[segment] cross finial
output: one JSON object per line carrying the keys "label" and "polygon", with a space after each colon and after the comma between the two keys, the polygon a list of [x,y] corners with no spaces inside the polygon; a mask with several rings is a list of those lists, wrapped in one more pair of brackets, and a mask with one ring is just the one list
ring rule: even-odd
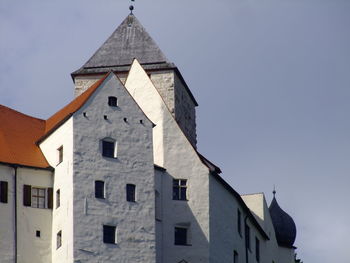
{"label": "cross finial", "polygon": [[273,196],[275,197],[276,192],[275,185],[273,185]]}
{"label": "cross finial", "polygon": [[[133,14],[134,6],[132,5],[129,6],[130,14],[131,16]],[[134,2],[136,0],[131,0],[131,2]]]}

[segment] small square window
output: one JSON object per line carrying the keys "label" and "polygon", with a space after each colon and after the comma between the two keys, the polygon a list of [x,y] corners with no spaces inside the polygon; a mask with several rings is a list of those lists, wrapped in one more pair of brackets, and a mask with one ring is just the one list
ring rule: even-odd
{"label": "small square window", "polygon": [[117,98],[113,96],[109,96],[108,99],[108,105],[113,107],[117,107],[118,106],[117,103]]}
{"label": "small square window", "polygon": [[184,227],[175,227],[174,232],[175,230],[175,240],[174,244],[177,245],[188,245],[188,229]]}
{"label": "small square window", "polygon": [[61,163],[62,161],[63,163],[63,146],[61,146],[57,149],[58,155],[58,161],[57,165]]}
{"label": "small square window", "polygon": [[116,228],[115,226],[103,225],[103,242],[105,243],[116,244]]}
{"label": "small square window", "polygon": [[117,154],[116,153],[116,142],[109,139],[108,140],[104,139],[103,141],[102,139],[102,154],[104,157],[115,158],[116,158]]}
{"label": "small square window", "polygon": [[105,198],[104,191],[104,182],[102,181],[95,181],[95,196],[96,198],[100,198],[104,199]]}
{"label": "small square window", "polygon": [[187,200],[187,180],[183,179],[174,179],[173,182],[173,200]]}
{"label": "small square window", "polygon": [[62,244],[62,231],[60,231],[57,233],[56,242],[56,249],[60,248]]}
{"label": "small square window", "polygon": [[36,232],[36,237],[41,237],[41,233],[38,229]]}
{"label": "small square window", "polygon": [[132,184],[127,184],[126,187],[126,200],[129,202],[135,202],[136,200],[136,186]]}

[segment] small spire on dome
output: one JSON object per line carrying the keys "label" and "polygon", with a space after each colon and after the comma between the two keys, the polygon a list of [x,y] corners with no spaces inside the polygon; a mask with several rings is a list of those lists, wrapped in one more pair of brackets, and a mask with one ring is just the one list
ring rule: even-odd
{"label": "small spire on dome", "polygon": [[[130,14],[131,15],[133,15],[134,6],[132,5],[129,6]],[[131,0],[131,2],[134,2],[136,0]]]}
{"label": "small spire on dome", "polygon": [[273,187],[273,191],[272,194],[273,192],[273,197],[275,197],[276,192],[275,185]]}

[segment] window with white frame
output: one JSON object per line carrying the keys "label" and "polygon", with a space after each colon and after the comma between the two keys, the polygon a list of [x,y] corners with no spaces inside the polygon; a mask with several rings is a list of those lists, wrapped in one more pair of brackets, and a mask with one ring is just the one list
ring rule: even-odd
{"label": "window with white frame", "polygon": [[102,141],[102,156],[112,158],[116,158],[117,156],[117,144],[116,140],[115,140],[111,138],[104,138]]}
{"label": "window with white frame", "polygon": [[187,180],[185,179],[173,179],[173,200],[187,200]]}
{"label": "window with white frame", "polygon": [[28,185],[23,185],[23,205],[28,207],[39,208],[47,208],[52,209],[53,207],[53,188],[47,188]]}
{"label": "window with white frame", "polygon": [[46,208],[46,188],[44,188],[32,187],[31,190],[32,194],[31,197],[32,205],[30,206],[37,208]]}

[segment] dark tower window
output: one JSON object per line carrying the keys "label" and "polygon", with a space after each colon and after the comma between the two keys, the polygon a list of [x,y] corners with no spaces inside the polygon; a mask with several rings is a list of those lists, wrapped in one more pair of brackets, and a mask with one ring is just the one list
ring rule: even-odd
{"label": "dark tower window", "polygon": [[174,179],[173,182],[173,200],[187,200],[187,180],[183,179]]}
{"label": "dark tower window", "polygon": [[109,139],[103,139],[102,142],[102,154],[104,157],[115,158],[116,156],[116,146],[115,148],[116,142],[114,140],[107,138]]}
{"label": "dark tower window", "polygon": [[60,231],[57,233],[56,240],[56,249],[60,248],[62,244],[62,231]]}
{"label": "dark tower window", "polygon": [[113,107],[117,107],[117,98],[113,96],[109,96],[108,99],[108,105]]}
{"label": "dark tower window", "polygon": [[174,244],[177,245],[187,245],[187,241],[188,229],[183,227],[175,227],[175,240]]}
{"label": "dark tower window", "polygon": [[241,212],[238,208],[237,210],[237,229],[240,236],[242,236],[242,228],[241,224],[242,226],[241,221],[242,223],[241,218]]}
{"label": "dark tower window", "polygon": [[103,242],[106,243],[115,244],[116,242],[116,227],[114,226],[103,225]]}
{"label": "dark tower window", "polygon": [[104,182],[102,181],[95,181],[95,197],[98,198],[102,198],[103,200],[104,196]]}
{"label": "dark tower window", "polygon": [[255,244],[256,242],[255,246],[256,244],[255,248],[256,252],[255,250],[256,260],[258,263],[260,260],[260,242],[258,238],[256,236],[255,242],[256,240]]}
{"label": "dark tower window", "polygon": [[59,208],[60,206],[60,190],[59,188],[56,192],[56,208]]}
{"label": "dark tower window", "polygon": [[127,184],[126,187],[126,200],[129,202],[135,202],[136,198],[135,199],[136,195],[136,186],[132,184]]}
{"label": "dark tower window", "polygon": [[250,229],[248,225],[245,225],[245,240],[246,246],[249,250],[251,249],[250,242]]}

